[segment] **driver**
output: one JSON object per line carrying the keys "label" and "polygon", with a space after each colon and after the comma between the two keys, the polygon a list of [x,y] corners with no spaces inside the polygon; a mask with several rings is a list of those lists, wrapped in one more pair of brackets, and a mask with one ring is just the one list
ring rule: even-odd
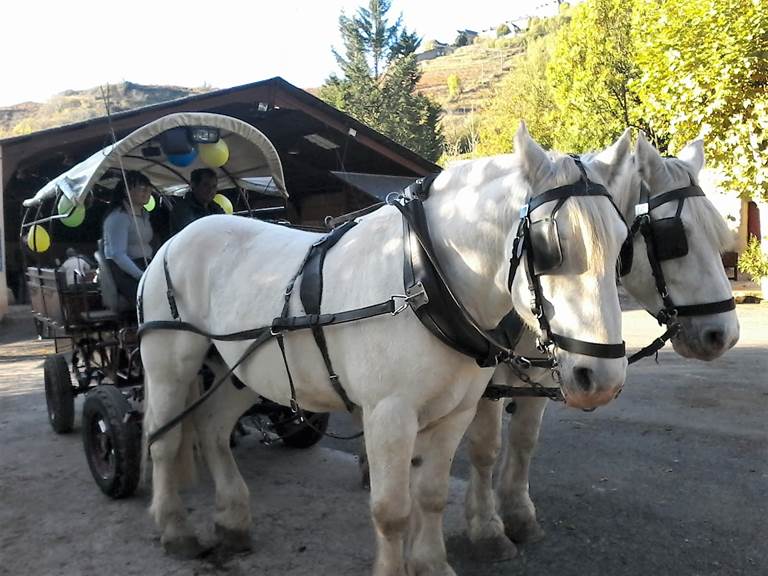
{"label": "driver", "polygon": [[224,211],[213,199],[217,192],[218,179],[215,172],[208,168],[200,168],[191,172],[191,186],[189,191],[175,202],[170,217],[170,235],[175,235],[190,223],[200,218],[214,214],[224,214]]}

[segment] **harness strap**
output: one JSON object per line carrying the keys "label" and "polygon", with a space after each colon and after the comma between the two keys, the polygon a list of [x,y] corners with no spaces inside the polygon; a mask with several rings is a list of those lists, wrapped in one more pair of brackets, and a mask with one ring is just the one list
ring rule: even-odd
{"label": "harness strap", "polygon": [[661,350],[671,338],[675,336],[680,329],[680,325],[677,323],[672,323],[661,336],[657,338],[649,345],[641,349],[629,357],[628,358],[628,364],[630,365],[641,359],[657,354],[659,350]]}
{"label": "harness strap", "polygon": [[274,331],[291,331],[316,327],[341,324],[385,314],[392,314],[395,310],[395,302],[393,298],[389,300],[365,307],[347,311],[332,313],[320,314],[316,314],[294,317],[278,317],[273,320],[272,327]]}
{"label": "harness strap", "polygon": [[678,316],[691,316],[715,314],[734,310],[736,306],[734,298],[731,298],[721,301],[701,304],[674,306]]}
{"label": "harness strap", "polygon": [[169,306],[172,316],[175,320],[180,318],[177,305],[175,299],[174,291],[168,266],[168,261],[167,259],[172,240],[171,239],[163,255],[163,268],[167,287],[166,294]]}
{"label": "harness strap", "polygon": [[562,349],[575,353],[597,357],[608,358],[622,358],[626,355],[625,343],[617,344],[608,344],[589,342],[575,339],[556,334],[550,332],[550,337],[555,345]]}
{"label": "harness strap", "polygon": [[[340,240],[342,236],[357,224],[355,220],[350,220],[332,231],[311,247],[303,269],[300,293],[301,300],[305,310],[311,318],[319,317],[323,292],[323,266],[327,252]],[[312,333],[325,365],[331,385],[344,402],[346,408],[350,412],[354,409],[354,405],[349,398],[333,367],[324,333],[320,324],[310,323]]]}

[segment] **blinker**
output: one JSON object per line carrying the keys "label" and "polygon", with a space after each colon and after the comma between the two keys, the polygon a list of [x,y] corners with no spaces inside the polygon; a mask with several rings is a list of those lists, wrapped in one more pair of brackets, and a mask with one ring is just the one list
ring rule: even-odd
{"label": "blinker", "polygon": [[551,273],[558,269],[563,264],[563,256],[556,219],[551,218],[545,218],[531,223],[530,228],[530,239],[532,246],[532,250],[534,266],[534,274],[539,275]]}
{"label": "blinker", "polygon": [[657,259],[661,261],[669,260],[686,256],[689,250],[684,225],[680,217],[673,217],[656,220],[651,221],[650,225],[654,242],[654,247]]}

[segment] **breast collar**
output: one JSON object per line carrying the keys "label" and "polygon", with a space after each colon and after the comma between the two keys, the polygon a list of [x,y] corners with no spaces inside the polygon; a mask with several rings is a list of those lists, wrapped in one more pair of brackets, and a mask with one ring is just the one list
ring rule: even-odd
{"label": "breast collar", "polygon": [[[452,348],[475,359],[481,366],[491,366],[501,361],[508,361],[514,358],[514,349],[522,335],[525,325],[516,312],[512,309],[493,330],[488,331],[481,328],[452,291],[435,254],[422,202],[437,174],[422,179],[410,186],[400,195],[392,195],[387,201],[402,213],[404,226],[404,278],[406,293],[413,296],[411,304],[421,322],[438,338]],[[531,291],[534,295],[534,313],[539,321],[543,336],[539,342],[539,350],[546,354],[552,368],[556,368],[555,347],[575,353],[604,358],[619,358],[625,356],[625,345],[593,343],[563,336],[552,331],[543,308],[542,288],[538,277],[533,271],[533,249],[530,242],[530,213],[544,203],[552,201],[562,202],[573,196],[610,196],[603,186],[588,180],[579,160],[575,159],[582,173],[582,178],[573,184],[553,189],[533,198],[523,207],[513,255],[510,261],[509,286],[524,255],[527,262],[526,271]]]}

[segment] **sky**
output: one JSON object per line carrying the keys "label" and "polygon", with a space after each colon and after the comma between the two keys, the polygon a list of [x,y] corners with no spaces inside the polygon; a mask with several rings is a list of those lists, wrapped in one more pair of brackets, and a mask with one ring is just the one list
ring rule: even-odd
{"label": "sky", "polygon": [[[337,22],[342,10],[351,15],[367,0],[286,0],[268,3],[263,0],[134,0],[125,3],[108,0],[4,0],[0,15],[4,27],[0,40],[2,75],[0,82],[0,107],[30,101],[41,102],[67,89],[79,90],[124,80],[142,84],[162,84],[195,87],[205,85],[222,89],[279,75],[300,88],[318,87],[337,68],[331,49],[342,48]],[[400,13],[407,28],[415,31],[425,40],[454,41],[458,29],[484,30],[521,15],[554,13],[556,2],[548,0],[471,0],[458,9],[445,0],[393,0],[388,15],[392,23]]]}

